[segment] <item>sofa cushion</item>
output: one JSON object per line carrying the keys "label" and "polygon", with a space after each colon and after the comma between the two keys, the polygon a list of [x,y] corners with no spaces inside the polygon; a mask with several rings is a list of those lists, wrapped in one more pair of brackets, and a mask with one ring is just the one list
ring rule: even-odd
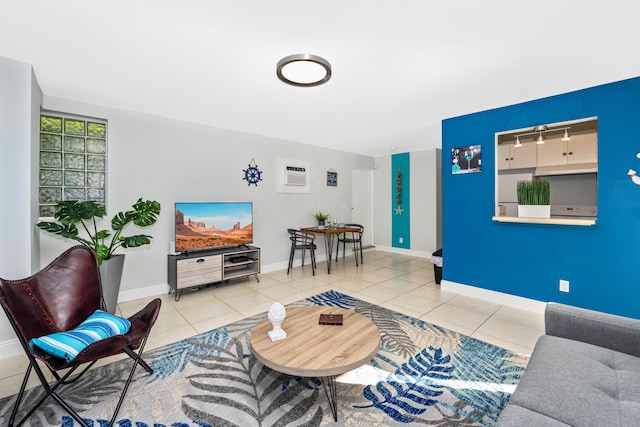
{"label": "sofa cushion", "polygon": [[634,425],[640,418],[640,358],[578,341],[545,335],[538,340],[528,365],[511,399],[510,403],[544,415],[570,425],[591,426],[623,426]]}

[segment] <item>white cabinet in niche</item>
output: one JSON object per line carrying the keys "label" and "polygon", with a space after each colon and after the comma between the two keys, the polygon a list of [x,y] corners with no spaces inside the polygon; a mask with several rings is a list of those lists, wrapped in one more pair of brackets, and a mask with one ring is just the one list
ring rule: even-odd
{"label": "white cabinet in niche", "polygon": [[[538,222],[523,218],[511,217],[508,209],[518,204],[514,192],[506,185],[515,180],[547,179],[551,181],[552,205],[569,207],[580,206],[587,209],[591,208],[597,213],[598,127],[598,117],[591,117],[569,121],[543,124],[536,124],[526,128],[513,129],[496,133],[495,209],[497,221],[506,222]],[[584,218],[571,215],[571,225],[595,225],[595,217]],[[552,223],[569,224],[566,218],[551,218]],[[515,141],[520,141],[522,147],[515,147]],[[500,210],[504,205],[508,210]],[[522,178],[518,175],[530,175]],[[573,209],[572,214],[579,212]]]}
{"label": "white cabinet in niche", "polygon": [[557,166],[588,163],[596,163],[598,149],[597,133],[591,131],[590,133],[572,134],[570,141],[562,141],[559,135],[552,138],[547,138],[544,144],[537,145],[537,166]]}
{"label": "white cabinet in niche", "polygon": [[498,170],[504,170],[513,169],[532,168],[536,167],[537,157],[536,144],[531,142],[522,143],[520,147],[516,147],[514,143],[502,143],[498,145]]}

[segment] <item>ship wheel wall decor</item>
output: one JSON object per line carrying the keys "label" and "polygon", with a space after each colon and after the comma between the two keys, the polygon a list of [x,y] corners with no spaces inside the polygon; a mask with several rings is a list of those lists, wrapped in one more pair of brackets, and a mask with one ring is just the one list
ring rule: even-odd
{"label": "ship wheel wall decor", "polygon": [[262,176],[262,171],[259,170],[257,165],[254,159],[251,159],[251,161],[248,165],[248,168],[243,170],[245,177],[242,179],[247,181],[249,186],[252,184],[257,185],[259,181],[262,181],[261,174]]}

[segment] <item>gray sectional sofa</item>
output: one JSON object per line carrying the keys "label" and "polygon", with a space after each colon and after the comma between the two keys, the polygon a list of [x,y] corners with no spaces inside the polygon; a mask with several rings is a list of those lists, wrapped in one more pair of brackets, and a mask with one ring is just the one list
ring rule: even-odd
{"label": "gray sectional sofa", "polygon": [[545,315],[546,335],[542,336],[536,344],[529,363],[509,403],[501,415],[496,426],[534,426],[538,427],[553,426],[640,426],[640,320],[611,315],[560,304],[547,304]]}

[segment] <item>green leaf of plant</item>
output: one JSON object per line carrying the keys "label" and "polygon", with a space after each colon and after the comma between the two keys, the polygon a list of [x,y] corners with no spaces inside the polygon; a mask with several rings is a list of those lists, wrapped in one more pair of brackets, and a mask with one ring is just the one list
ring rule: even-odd
{"label": "green leaf of plant", "polygon": [[112,219],[111,224],[112,228],[114,231],[118,231],[122,230],[125,226],[131,222],[133,218],[129,215],[129,211],[125,212],[121,212],[115,215]]}
{"label": "green leaf of plant", "polygon": [[100,240],[108,238],[111,234],[112,233],[108,230],[100,230],[95,234],[95,238],[98,240]]}
{"label": "green leaf of plant", "polygon": [[[111,221],[111,230],[97,230],[96,218],[103,218],[106,214],[106,209],[104,205],[94,201],[61,201],[56,204],[56,212],[54,216],[58,222],[41,222],[36,225],[40,228],[54,234],[77,241],[91,248],[96,252],[99,262],[110,257],[118,247],[136,247],[150,243],[151,236],[143,235],[124,237],[120,235],[124,227],[132,223],[140,227],[149,226],[155,223],[160,212],[160,204],[156,201],[146,201],[140,198],[132,206],[132,210],[121,212],[115,215]],[[78,224],[88,234],[89,238],[84,238],[79,235]],[[103,244],[105,240],[111,238],[108,245]]]}
{"label": "green leaf of plant", "polygon": [[83,220],[87,220],[96,217],[103,218],[106,214],[105,206],[93,201],[61,201],[56,204],[57,213],[54,215],[57,220],[63,223],[77,223]]}
{"label": "green leaf of plant", "polygon": [[123,237],[119,238],[122,242],[122,247],[128,248],[129,247],[136,247],[151,243],[150,242],[151,236],[143,235],[133,235],[135,236]]}
{"label": "green leaf of plant", "polygon": [[129,212],[134,212],[133,217],[133,221],[135,225],[142,227],[148,226],[153,224],[157,221],[157,217],[160,213],[161,207],[159,202],[155,201],[143,201],[142,199],[138,199],[138,200],[133,206],[134,210]]}
{"label": "green leaf of plant", "polygon": [[40,228],[48,232],[61,235],[68,238],[75,238],[72,236],[77,236],[78,230],[75,224],[67,224],[69,223],[60,224],[52,222],[40,222],[35,224]]}
{"label": "green leaf of plant", "polygon": [[94,247],[98,260],[99,264],[101,264],[103,260],[108,258],[109,256],[109,248],[105,245],[98,245]]}
{"label": "green leaf of plant", "polygon": [[518,204],[523,205],[550,205],[550,184],[548,180],[536,180],[532,181],[517,181],[517,192]]}
{"label": "green leaf of plant", "polygon": [[160,204],[156,201],[143,201],[142,199],[138,199],[138,201],[132,205],[133,209],[125,212],[121,212],[112,218],[112,228],[116,231],[122,230],[126,225],[132,222],[136,225],[142,227],[149,226],[155,223],[160,212]]}

